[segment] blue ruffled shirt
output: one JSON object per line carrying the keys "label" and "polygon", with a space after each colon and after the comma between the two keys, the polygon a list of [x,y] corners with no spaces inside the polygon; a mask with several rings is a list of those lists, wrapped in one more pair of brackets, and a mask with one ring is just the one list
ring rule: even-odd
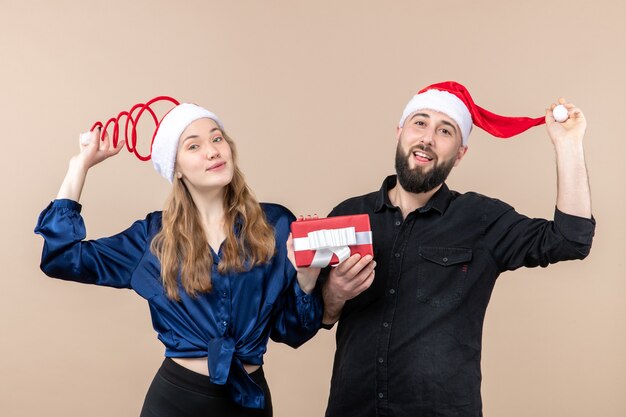
{"label": "blue ruffled shirt", "polygon": [[275,229],[276,251],[274,256],[267,264],[259,265],[246,272],[220,274],[217,268],[221,254],[213,252],[212,291],[192,298],[180,288],[181,301],[177,302],[167,298],[160,276],[160,262],[150,250],[151,241],[162,226],[162,212],[149,213],[144,220],[137,221],[125,231],[111,237],[85,241],[86,229],[80,212],[81,204],[71,200],[54,200],[40,215],[35,229],[44,239],[41,268],[46,275],[56,278],[111,287],[132,289],[148,301],[154,328],[166,349],[165,357],[207,357],[210,377],[213,383],[226,385],[234,401],[246,407],[263,408],[265,404],[263,392],[252,380],[243,368],[244,363],[262,365],[269,338],[296,347],[313,337],[320,326],[323,311],[320,293],[305,294],[299,287],[295,270],[288,258],[285,244],[294,215],[278,204],[261,204],[269,224]]}

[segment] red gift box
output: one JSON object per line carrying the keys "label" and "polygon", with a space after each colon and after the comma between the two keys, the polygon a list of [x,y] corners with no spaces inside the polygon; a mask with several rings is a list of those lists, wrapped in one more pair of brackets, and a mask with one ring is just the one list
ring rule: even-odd
{"label": "red gift box", "polygon": [[321,219],[300,220],[291,223],[291,229],[294,241],[295,258],[297,267],[324,267],[328,265],[337,265],[352,255],[357,253],[363,256],[368,254],[373,256],[372,235],[368,214],[353,215],[332,217]]}

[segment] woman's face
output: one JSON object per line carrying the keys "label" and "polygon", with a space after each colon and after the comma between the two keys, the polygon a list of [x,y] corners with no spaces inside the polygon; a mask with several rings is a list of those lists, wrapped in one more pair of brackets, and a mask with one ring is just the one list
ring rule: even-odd
{"label": "woman's face", "polygon": [[234,169],[231,149],[218,125],[214,120],[207,118],[201,118],[191,123],[182,133],[179,141],[176,162],[175,175],[182,179],[186,185],[199,191],[209,191],[223,187],[230,183],[233,177]]}

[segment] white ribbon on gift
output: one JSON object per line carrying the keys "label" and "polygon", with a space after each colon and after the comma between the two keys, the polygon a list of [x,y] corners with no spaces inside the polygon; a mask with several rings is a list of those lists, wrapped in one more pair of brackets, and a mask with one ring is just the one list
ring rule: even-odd
{"label": "white ribbon on gift", "polygon": [[323,267],[328,266],[334,253],[339,261],[337,265],[349,258],[351,253],[349,246],[372,244],[372,235],[371,231],[361,232],[356,232],[354,227],[348,227],[337,229],[325,229],[309,232],[307,237],[297,238],[294,239],[294,251],[301,251],[311,250],[316,251],[310,267]]}

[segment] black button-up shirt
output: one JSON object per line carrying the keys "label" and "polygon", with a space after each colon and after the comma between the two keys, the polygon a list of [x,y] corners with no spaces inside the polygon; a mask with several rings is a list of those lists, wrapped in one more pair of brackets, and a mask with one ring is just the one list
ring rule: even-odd
{"label": "black button-up shirt", "polygon": [[364,213],[369,214],[372,227],[376,275],[371,287],[344,305],[336,334],[337,349],[334,362],[327,417],[361,416],[409,416],[413,417],[446,416],[481,416],[481,344],[484,316],[496,279],[500,273],[522,267],[546,266],[557,261],[584,258],[589,252],[595,227],[594,220],[568,215],[556,210],[554,221],[525,217],[503,202],[474,193],[460,194],[443,185],[425,206],[403,217],[400,209],[391,204],[387,192],[396,185],[396,176],[389,176],[379,191],[347,200],[332,210],[331,216]]}

